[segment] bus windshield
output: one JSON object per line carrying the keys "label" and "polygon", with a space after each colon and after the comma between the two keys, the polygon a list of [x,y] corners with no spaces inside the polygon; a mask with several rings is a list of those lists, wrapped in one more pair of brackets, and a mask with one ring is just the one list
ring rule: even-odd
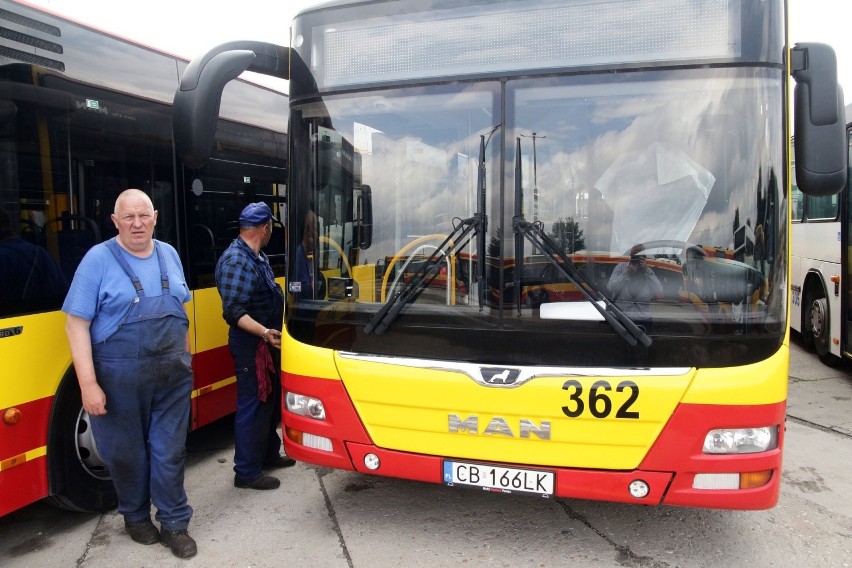
{"label": "bus windshield", "polygon": [[[761,360],[779,348],[786,328],[786,188],[783,67],[774,47],[754,54],[738,38],[742,15],[735,3],[722,2],[726,13],[714,26],[725,42],[708,33],[695,45],[671,38],[683,56],[665,66],[666,46],[651,43],[609,58],[598,52],[607,42],[586,41],[589,52],[568,36],[563,47],[576,56],[574,72],[556,72],[568,56],[551,47],[546,70],[536,71],[522,53],[498,53],[491,64],[450,60],[450,72],[463,74],[455,81],[434,81],[428,58],[405,59],[406,65],[382,67],[387,41],[356,42],[353,30],[380,24],[372,19],[338,26],[312,21],[310,12],[294,27],[297,40],[304,34],[303,58],[315,81],[311,90],[293,74],[290,133],[295,143],[290,208],[297,238],[314,233],[291,251],[287,324],[293,338],[315,345],[347,351],[427,358],[439,352],[452,359],[485,360],[499,348],[503,363],[580,365],[729,366]],[[607,318],[609,301],[653,340],[648,345],[622,340]],[[377,335],[369,322],[410,282],[420,282]],[[482,213],[484,238],[449,244],[443,241],[464,222]],[[350,52],[372,48],[372,66],[357,71],[335,57],[347,46]],[[690,61],[740,61],[757,57],[770,58],[761,65],[690,65]],[[542,247],[519,232],[519,226],[535,226],[552,246]],[[571,263],[583,279],[567,278],[559,263]],[[484,26],[501,33],[491,20],[506,15],[495,8]],[[613,58],[635,67],[612,73]],[[561,8],[586,14],[592,4]],[[355,92],[345,87],[357,81],[371,85]],[[565,256],[558,262],[548,258],[546,247]],[[453,42],[453,24],[440,37]],[[534,18],[532,6],[517,18]],[[360,238],[368,224],[370,239]]]}

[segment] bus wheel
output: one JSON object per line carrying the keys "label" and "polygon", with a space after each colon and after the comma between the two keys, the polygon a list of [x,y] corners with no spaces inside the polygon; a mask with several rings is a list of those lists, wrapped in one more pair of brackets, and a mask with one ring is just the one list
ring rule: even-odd
{"label": "bus wheel", "polygon": [[830,351],[830,317],[827,299],[822,288],[818,287],[809,294],[804,325],[806,344],[812,344],[821,361],[827,365],[835,365],[838,359]]}
{"label": "bus wheel", "polygon": [[549,296],[547,292],[539,289],[540,290],[535,290],[528,293],[526,302],[528,306],[532,309],[540,309],[541,305],[549,302]]}
{"label": "bus wheel", "polygon": [[102,512],[115,508],[117,501],[115,491],[106,466],[97,451],[87,413],[82,408],[81,396],[76,377],[69,375],[64,380],[55,399],[51,419],[48,448],[48,467],[51,496],[47,498],[47,502],[65,509],[81,512]]}

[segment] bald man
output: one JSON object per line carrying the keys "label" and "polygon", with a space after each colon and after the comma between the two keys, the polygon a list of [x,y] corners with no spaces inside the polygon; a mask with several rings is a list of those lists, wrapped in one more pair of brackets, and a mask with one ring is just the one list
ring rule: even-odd
{"label": "bald man", "polygon": [[[90,248],[78,267],[61,310],[67,314],[66,332],[85,410],[89,413],[96,446],[108,467],[118,498],[118,510],[124,517],[126,530],[134,541],[146,545],[161,542],[182,559],[197,554],[196,542],[186,532],[192,513],[184,488],[185,450],[192,385],[191,355],[188,333],[188,320],[183,304],[191,298],[178,254],[172,246],[152,238],[158,217],[150,197],[139,189],[128,189],[118,196],[112,218],[118,236]],[[151,520],[151,503],[156,507],[160,531]]]}

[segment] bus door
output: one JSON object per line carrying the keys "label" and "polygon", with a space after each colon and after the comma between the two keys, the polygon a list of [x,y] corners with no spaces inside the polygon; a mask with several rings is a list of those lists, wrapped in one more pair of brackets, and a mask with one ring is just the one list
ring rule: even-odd
{"label": "bus door", "polygon": [[[849,206],[849,192],[852,181],[847,175],[847,187],[837,196],[840,200],[840,224],[841,264],[845,269],[842,279],[843,292],[841,296],[842,330],[841,337],[841,355],[845,358],[852,358],[852,253],[849,249],[852,232],[852,210]],[[847,130],[849,164],[852,164],[852,130]]]}
{"label": "bus door", "polygon": [[[374,271],[365,271],[359,266],[359,251],[370,247],[370,223],[364,221],[372,216],[370,188],[361,185],[361,154],[354,148],[353,144],[338,132],[330,128],[318,126],[316,140],[313,146],[316,177],[317,199],[307,207],[316,214],[318,238],[315,242],[315,250],[309,254],[313,261],[315,270],[323,275],[326,285],[325,293],[340,299],[353,296],[373,301]],[[297,213],[297,221],[306,215],[308,211]],[[359,273],[357,285],[355,272]]]}

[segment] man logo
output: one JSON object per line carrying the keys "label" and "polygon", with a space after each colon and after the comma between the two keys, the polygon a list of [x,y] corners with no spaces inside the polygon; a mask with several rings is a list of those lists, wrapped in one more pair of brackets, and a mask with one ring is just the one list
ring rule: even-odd
{"label": "man logo", "polygon": [[518,433],[517,437],[507,419],[502,417],[495,417],[490,420],[484,431],[479,432],[479,416],[470,414],[464,421],[456,414],[448,414],[448,432],[453,433],[465,433],[473,435],[480,435],[491,436],[496,435],[511,438],[531,439],[533,435],[542,440],[551,440],[551,421],[542,419],[538,425],[529,419],[520,419],[518,423]]}
{"label": "man logo", "polygon": [[517,381],[521,371],[517,369],[495,368],[481,368],[481,374],[485,383],[492,385],[512,385]]}

